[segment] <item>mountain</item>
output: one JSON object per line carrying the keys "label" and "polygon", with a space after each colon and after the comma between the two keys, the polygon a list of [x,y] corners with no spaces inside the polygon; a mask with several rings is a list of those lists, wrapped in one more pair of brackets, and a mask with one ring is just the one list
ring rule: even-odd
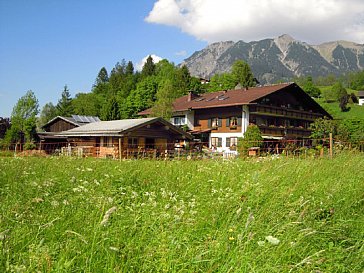
{"label": "mountain", "polygon": [[364,69],[364,45],[346,41],[337,41],[325,43],[318,45],[312,45],[296,40],[290,36],[285,34],[276,38],[250,42],[238,41],[236,42],[230,41],[214,43],[201,50],[196,52],[184,61],[181,65],[185,64],[189,69],[191,75],[204,78],[209,78],[215,74],[230,71],[231,67],[235,60],[242,59],[246,61],[250,66],[256,78],[262,83],[273,83],[279,80],[289,80],[296,76],[313,76],[311,77],[326,76],[329,74],[339,75],[351,71],[358,71]]}

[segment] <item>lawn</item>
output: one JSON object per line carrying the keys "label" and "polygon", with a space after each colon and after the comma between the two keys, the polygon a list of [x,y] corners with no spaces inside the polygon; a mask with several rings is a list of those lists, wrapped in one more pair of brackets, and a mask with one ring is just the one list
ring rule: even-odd
{"label": "lawn", "polygon": [[226,161],[215,160],[197,161],[123,161],[64,158],[0,158],[0,272],[363,272],[364,268],[364,154],[340,154],[331,159],[301,159],[275,158]]}
{"label": "lawn", "polygon": [[[332,115],[334,119],[345,119],[360,120],[364,120],[364,106],[360,106],[357,104],[350,103],[346,106],[350,109],[348,110],[350,111],[342,112],[338,102],[333,102],[329,103],[325,102],[323,98],[318,98],[320,99],[315,99],[326,111]],[[331,86],[319,86],[319,87],[321,91],[330,89],[333,87]],[[348,94],[352,93],[357,94],[357,90],[347,89]]]}

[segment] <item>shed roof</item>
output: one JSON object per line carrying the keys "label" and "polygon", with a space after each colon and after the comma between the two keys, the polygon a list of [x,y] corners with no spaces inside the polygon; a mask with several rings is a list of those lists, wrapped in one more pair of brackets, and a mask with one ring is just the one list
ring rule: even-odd
{"label": "shed roof", "polygon": [[363,98],[364,96],[364,91],[358,91],[358,97]]}
{"label": "shed roof", "polygon": [[102,121],[90,123],[85,125],[61,132],[56,135],[63,136],[119,136],[133,130],[152,123],[159,122],[167,126],[172,130],[188,139],[193,137],[187,133],[179,128],[173,125],[167,121],[161,118],[155,117],[151,117],[152,118],[130,119],[119,120],[107,121]]}

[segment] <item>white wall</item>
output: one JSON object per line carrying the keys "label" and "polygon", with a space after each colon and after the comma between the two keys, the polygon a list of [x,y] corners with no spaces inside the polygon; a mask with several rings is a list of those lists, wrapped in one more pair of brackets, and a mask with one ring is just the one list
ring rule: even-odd
{"label": "white wall", "polygon": [[359,103],[357,104],[361,105],[364,105],[364,98],[359,98]]}

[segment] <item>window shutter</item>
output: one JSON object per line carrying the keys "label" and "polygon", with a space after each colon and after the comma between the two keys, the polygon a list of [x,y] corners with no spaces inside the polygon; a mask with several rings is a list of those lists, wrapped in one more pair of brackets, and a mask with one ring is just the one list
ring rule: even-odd
{"label": "window shutter", "polygon": [[222,125],[222,119],[220,118],[218,118],[218,127],[221,127]]}
{"label": "window shutter", "polygon": [[218,147],[222,147],[222,138],[220,138],[222,137],[218,138]]}
{"label": "window shutter", "polygon": [[211,119],[208,119],[208,128],[211,128]]}
{"label": "window shutter", "polygon": [[242,119],[243,118],[239,117],[237,119],[237,125],[240,126],[242,125]]}
{"label": "window shutter", "polygon": [[226,146],[227,148],[231,146],[230,142],[230,138],[228,138],[230,137],[226,138]]}

